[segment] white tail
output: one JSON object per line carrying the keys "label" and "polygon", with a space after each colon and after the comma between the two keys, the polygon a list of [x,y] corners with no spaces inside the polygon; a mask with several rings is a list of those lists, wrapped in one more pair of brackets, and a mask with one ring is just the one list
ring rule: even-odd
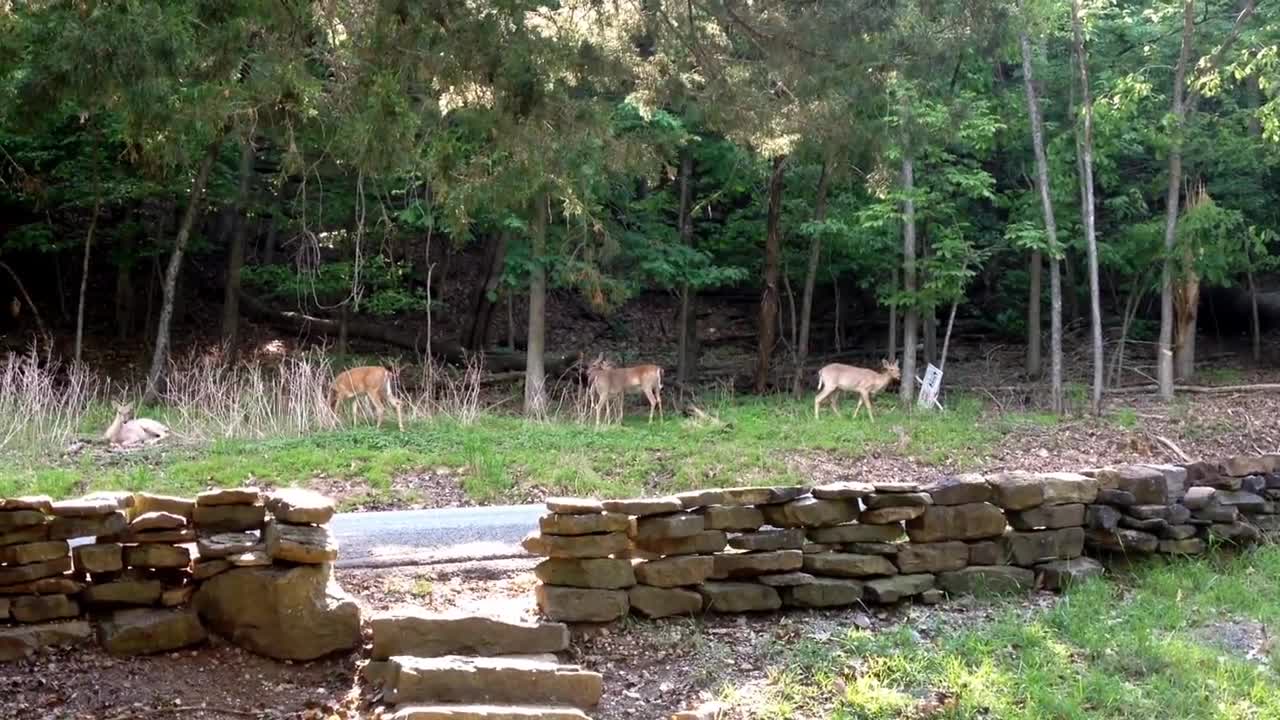
{"label": "white tail", "polygon": [[170,429],[160,422],[145,418],[132,419],[133,403],[127,403],[122,405],[116,404],[116,416],[105,432],[103,438],[111,445],[121,447],[131,447],[158,442],[171,434]]}
{"label": "white tail", "polygon": [[399,430],[404,431],[401,401],[395,397],[392,386],[392,372],[386,368],[378,366],[363,366],[349,369],[338,375],[332,384],[329,395],[329,407],[336,414],[341,403],[353,397],[366,396],[374,404],[378,426],[382,425],[384,414],[384,403],[392,405],[396,411]]}
{"label": "white tail", "polygon": [[662,384],[662,367],[648,364],[631,367],[616,368],[601,355],[588,366],[587,372],[591,390],[595,395],[594,409],[596,426],[600,425],[600,411],[614,396],[622,398],[628,391],[642,391],[650,405],[649,422],[652,423],[654,408],[658,410],[660,419],[664,419],[661,396]]}
{"label": "white tail", "polygon": [[837,401],[839,391],[856,392],[861,396],[853,415],[856,419],[859,410],[865,405],[873,422],[871,397],[880,392],[892,382],[900,380],[901,376],[896,358],[892,363],[886,360],[882,364],[882,371],[877,371],[840,364],[830,364],[819,370],[818,393],[814,402],[815,418],[819,418],[821,402],[830,397],[832,410],[839,416]]}

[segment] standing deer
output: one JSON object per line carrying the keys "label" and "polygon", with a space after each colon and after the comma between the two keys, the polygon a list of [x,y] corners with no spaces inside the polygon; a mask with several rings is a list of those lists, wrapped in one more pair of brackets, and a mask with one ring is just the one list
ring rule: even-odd
{"label": "standing deer", "polygon": [[885,389],[891,382],[901,380],[901,374],[896,358],[891,364],[888,360],[883,361],[881,371],[877,371],[840,364],[828,364],[819,371],[818,394],[814,401],[815,419],[819,418],[819,408],[823,400],[830,396],[832,411],[839,415],[837,400],[839,391],[857,392],[861,397],[852,417],[856,418],[859,411],[864,404],[873,422],[871,397]]}
{"label": "standing deer", "polygon": [[133,418],[133,403],[115,404],[116,416],[103,435],[103,439],[113,446],[122,447],[132,447],[144,444],[152,444],[164,439],[171,433],[170,429],[160,422],[145,418]]}
{"label": "standing deer", "polygon": [[399,430],[404,431],[401,401],[395,397],[392,388],[392,372],[386,368],[378,366],[366,366],[348,369],[337,376],[331,387],[328,400],[330,408],[336,415],[340,404],[351,398],[357,398],[362,395],[368,397],[375,406],[377,423],[380,428],[384,417],[384,403],[390,403],[396,410]]}
{"label": "standing deer", "polygon": [[650,404],[649,422],[652,422],[654,408],[658,410],[660,419],[664,419],[661,397],[662,383],[662,367],[648,364],[631,367],[616,368],[601,355],[588,366],[587,372],[590,388],[596,397],[594,405],[596,426],[600,425],[600,411],[612,397],[617,396],[623,401],[627,392],[637,390],[642,391]]}

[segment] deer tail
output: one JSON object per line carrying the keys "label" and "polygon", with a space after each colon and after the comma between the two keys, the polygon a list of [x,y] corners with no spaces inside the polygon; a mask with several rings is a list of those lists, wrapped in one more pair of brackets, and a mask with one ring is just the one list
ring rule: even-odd
{"label": "deer tail", "polygon": [[821,373],[819,373],[817,390],[820,392],[824,389],[825,379]]}
{"label": "deer tail", "polygon": [[660,366],[657,371],[657,390],[661,391],[663,386],[662,383],[663,370]]}

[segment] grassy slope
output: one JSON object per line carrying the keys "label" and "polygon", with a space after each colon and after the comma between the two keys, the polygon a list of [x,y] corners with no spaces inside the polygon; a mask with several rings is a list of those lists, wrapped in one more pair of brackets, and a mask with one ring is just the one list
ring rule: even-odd
{"label": "grassy slope", "polygon": [[[887,449],[931,462],[970,465],[987,453],[1009,428],[1020,423],[1048,423],[1052,418],[1032,414],[989,419],[978,402],[956,398],[947,413],[904,414],[883,398],[876,422],[850,418],[847,404],[842,418],[813,419],[811,402],[753,398],[711,409],[725,424],[717,426],[674,417],[649,425],[633,412],[624,425],[600,428],[567,422],[530,423],[514,416],[487,415],[467,426],[448,418],[418,421],[400,435],[390,423],[383,431],[366,425],[296,437],[261,440],[222,440],[205,447],[159,447],[122,455],[86,454],[75,460],[17,460],[0,469],[0,496],[33,492],[64,496],[101,488],[147,489],[187,493],[211,485],[237,485],[249,480],[280,485],[307,483],[318,476],[365,480],[373,493],[386,492],[396,473],[445,466],[463,470],[465,490],[478,501],[498,498],[518,485],[534,485],[562,493],[619,495],[706,486],[788,481],[783,455],[788,452],[822,448],[851,458]],[[899,428],[910,438],[904,449],[899,447]]]}
{"label": "grassy slope", "polygon": [[1273,628],[1280,622],[1280,547],[1270,546],[1239,556],[1144,563],[1130,575],[1092,582],[1072,591],[1050,610],[1027,609],[1016,598],[999,603],[993,618],[933,632],[912,623],[881,634],[854,629],[834,641],[805,641],[780,649],[764,703],[754,710],[757,718],[905,718],[1039,720],[1046,718],[1117,719],[1280,718],[1280,648],[1263,647],[1259,657],[1247,658],[1249,648],[1230,650],[1218,645],[1227,634],[1217,624],[1250,622]]}

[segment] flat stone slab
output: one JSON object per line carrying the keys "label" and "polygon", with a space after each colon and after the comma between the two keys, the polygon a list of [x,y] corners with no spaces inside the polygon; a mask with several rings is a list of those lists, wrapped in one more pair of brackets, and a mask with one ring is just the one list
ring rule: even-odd
{"label": "flat stone slab", "polygon": [[198,493],[195,500],[196,508],[205,507],[235,505],[252,505],[260,503],[262,496],[262,491],[255,487],[244,487],[242,488],[231,488],[212,490]]}
{"label": "flat stone slab", "polygon": [[873,484],[854,481],[841,481],[812,487],[811,494],[816,498],[830,500],[854,500],[863,498],[873,493],[875,489]]}
{"label": "flat stone slab", "polygon": [[864,586],[861,581],[837,578],[815,577],[811,583],[786,588],[781,592],[784,605],[791,607],[812,608],[835,607],[851,605],[859,602],[863,598]]}
{"label": "flat stone slab", "polygon": [[649,515],[636,518],[632,523],[629,533],[632,538],[645,540],[692,537],[704,531],[704,517],[699,514],[680,511],[674,513],[659,515]]}
{"label": "flat stone slab", "polygon": [[30,496],[24,496],[8,498],[0,498],[0,511],[23,510],[32,510],[50,514],[53,500],[48,495],[32,495]]}
{"label": "flat stone slab", "polygon": [[71,571],[72,567],[72,560],[70,556],[65,556],[54,560],[17,566],[0,567],[0,587],[29,583],[33,581],[51,577]]}
{"label": "flat stone slab", "polygon": [[1083,552],[1085,541],[1085,531],[1078,527],[1053,530],[1008,533],[1001,540],[1005,553],[1005,560],[1013,565],[1030,566],[1043,562],[1062,559],[1069,559],[1080,556]]}
{"label": "flat stone slab", "polygon": [[337,510],[333,500],[316,492],[300,488],[286,488],[271,492],[265,499],[266,508],[278,521],[301,525],[321,525],[329,522]]}
{"label": "flat stone slab", "polygon": [[904,538],[905,534],[901,525],[868,525],[857,523],[850,523],[832,527],[812,529],[807,533],[810,540],[816,543],[835,544],[842,544],[860,542],[894,542]]}
{"label": "flat stone slab", "polygon": [[741,578],[797,570],[802,567],[804,555],[800,550],[780,550],[778,551],[724,554],[714,556],[714,569],[712,578],[719,579]]}
{"label": "flat stone slab", "polygon": [[858,521],[863,524],[881,524],[892,525],[917,518],[924,514],[927,508],[923,506],[901,506],[897,507],[888,507],[865,511],[858,516]]}
{"label": "flat stone slab", "polygon": [[163,585],[159,580],[135,579],[123,578],[112,582],[90,584],[81,595],[85,603],[92,605],[130,605],[145,606],[152,605],[160,600],[163,590]]}
{"label": "flat stone slab", "polygon": [[591,720],[582,710],[566,706],[527,705],[463,704],[410,704],[398,706],[394,713],[386,717],[390,720]]}
{"label": "flat stone slab", "polygon": [[881,604],[890,604],[898,602],[902,599],[919,595],[935,587],[935,576],[931,574],[905,574],[895,576],[864,581],[864,597],[870,601]]}
{"label": "flat stone slab", "polygon": [[65,595],[43,595],[39,596],[17,596],[12,598],[10,602],[10,614],[13,619],[22,623],[35,623],[61,619],[74,618],[80,615],[80,609],[77,602]]}
{"label": "flat stone slab", "polygon": [[83,499],[76,499],[53,502],[49,513],[57,517],[77,518],[88,517],[98,517],[111,514],[121,509],[120,504],[117,500],[105,498],[97,499]]}
{"label": "flat stone slab", "polygon": [[628,548],[631,541],[625,533],[613,533],[572,536],[545,535],[538,533],[531,533],[522,542],[522,547],[531,554],[548,557],[569,558],[604,558]]}
{"label": "flat stone slab", "polygon": [[195,504],[193,499],[142,492],[134,494],[134,511],[136,516],[150,512],[164,512],[185,517],[189,522],[192,518]]}
{"label": "flat stone slab", "polygon": [[105,515],[85,517],[55,517],[49,525],[49,539],[68,539],[86,537],[100,537],[117,535],[123,533],[127,528],[128,522],[126,514],[122,511],[116,510]]}
{"label": "flat stone slab", "polygon": [[766,530],[738,535],[730,537],[728,542],[730,547],[739,550],[764,551],[770,551],[792,549],[801,549],[806,541],[805,532],[801,529],[781,529],[777,530]]}
{"label": "flat stone slab", "polygon": [[702,610],[703,599],[700,593],[684,589],[674,588],[664,588],[647,585],[637,585],[629,589],[629,599],[631,610],[636,613],[649,618],[659,618],[699,614]]}
{"label": "flat stone slab", "polygon": [[489,656],[513,654],[554,653],[568,650],[569,632],[567,626],[559,622],[537,623],[507,621],[475,615],[431,613],[419,608],[406,608],[374,614],[368,621],[373,637],[372,658],[382,660],[398,655],[411,655],[419,657],[433,657],[451,655],[468,655]]}
{"label": "flat stone slab", "polygon": [[862,555],[847,553],[817,553],[803,556],[802,566],[805,571],[815,575],[854,578],[873,576],[898,574],[898,568],[885,557],[877,555]]}
{"label": "flat stone slab", "polygon": [[598,533],[627,532],[631,526],[631,518],[627,515],[619,513],[573,514],[551,513],[541,516],[539,520],[539,529],[543,534],[554,535],[581,535]]}
{"label": "flat stone slab", "polygon": [[717,489],[711,489],[709,490],[696,490],[679,493],[673,496],[681,501],[685,509],[689,509],[721,505],[724,500],[724,491]]}
{"label": "flat stone slab", "polygon": [[760,529],[765,523],[764,513],[758,508],[746,506],[712,506],[699,511],[704,518],[704,525],[707,530],[720,530],[740,532],[748,532]]}
{"label": "flat stone slab", "polygon": [[724,505],[767,505],[784,503],[801,497],[809,493],[809,488],[802,486],[753,486],[722,489]]}
{"label": "flat stone slab", "polygon": [[551,513],[568,514],[592,514],[604,512],[603,504],[598,500],[583,498],[552,497],[545,500],[545,505]]}
{"label": "flat stone slab", "polygon": [[337,541],[324,526],[312,525],[295,525],[273,520],[267,524],[263,532],[263,536],[267,554],[273,559],[302,564],[323,564],[332,562],[337,559],[339,550]]}
{"label": "flat stone slab", "polygon": [[0,547],[12,545],[43,541],[49,539],[50,526],[46,524],[28,526],[21,529],[4,532],[0,531]]}
{"label": "flat stone slab", "polygon": [[977,474],[963,474],[948,477],[925,486],[924,491],[930,495],[934,505],[950,506],[989,502],[993,494],[992,490],[985,477]]}
{"label": "flat stone slab", "polygon": [[26,544],[12,545],[0,547],[0,564],[21,565],[51,561],[65,557],[70,554],[70,547],[66,540],[58,540],[54,541],[44,541]]}
{"label": "flat stone slab", "polygon": [[73,578],[59,575],[38,579],[28,582],[0,586],[0,596],[29,595],[42,595],[57,594],[74,595],[80,593],[84,588],[84,583]]}
{"label": "flat stone slab", "polygon": [[199,531],[222,532],[240,532],[261,529],[265,521],[266,509],[264,505],[238,504],[226,504],[202,505],[198,503],[194,510],[193,517],[194,523]]}
{"label": "flat stone slab", "polygon": [[629,560],[621,559],[599,558],[594,559],[548,558],[537,565],[534,571],[536,576],[541,582],[552,585],[604,589],[622,589],[637,584],[637,572]]}
{"label": "flat stone slab", "polygon": [[926,492],[896,492],[894,493],[878,493],[864,498],[863,504],[866,509],[872,510],[891,507],[929,506],[933,504],[933,498]]}
{"label": "flat stone slab", "polygon": [[390,659],[391,665],[387,686],[388,700],[400,704],[431,702],[469,702],[480,698],[493,703],[526,703],[560,704],[583,708],[595,707],[603,695],[603,677],[598,673],[584,670],[575,665],[564,665],[532,660],[451,656],[428,658],[405,656],[395,656]]}
{"label": "flat stone slab", "polygon": [[194,609],[139,609],[118,610],[100,623],[98,636],[103,648],[109,653],[119,656],[129,656],[153,654],[172,651],[202,643],[207,639],[207,633]]}
{"label": "flat stone slab", "polygon": [[201,558],[210,559],[223,558],[236,554],[264,549],[261,537],[255,533],[235,532],[237,533],[224,533],[202,534],[197,537],[196,541],[198,554]]}
{"label": "flat stone slab", "polygon": [[190,552],[186,547],[160,544],[146,544],[126,547],[124,551],[124,562],[127,567],[142,568],[185,568],[189,566],[191,558]]}
{"label": "flat stone slab", "polygon": [[15,510],[0,511],[0,534],[8,533],[33,526],[44,525],[49,519],[43,511],[31,509],[19,509]]}
{"label": "flat stone slab", "polygon": [[929,543],[947,540],[976,540],[1001,536],[1006,528],[1006,516],[997,506],[985,502],[922,508],[921,515],[906,522],[906,532],[912,541],[918,543]]}
{"label": "flat stone slab", "polygon": [[724,531],[714,530],[707,530],[690,537],[678,538],[660,538],[652,539],[638,538],[635,543],[638,548],[659,555],[668,556],[672,555],[713,554],[724,550],[727,545],[727,535]]}
{"label": "flat stone slab", "polygon": [[766,521],[775,527],[790,528],[813,528],[833,526],[849,522],[858,517],[859,511],[859,502],[855,500],[836,500],[806,497],[780,504],[762,506]]}
{"label": "flat stone slab", "polygon": [[607,500],[602,503],[604,510],[638,517],[678,512],[684,510],[684,503],[678,498],[669,496],[661,498],[640,498],[616,500]]}
{"label": "flat stone slab", "polygon": [[129,525],[129,532],[138,532],[156,530],[172,530],[185,528],[188,523],[187,517],[180,515],[163,511],[150,511],[139,515],[132,520]]}
{"label": "flat stone slab", "polygon": [[549,620],[561,622],[611,622],[627,615],[630,607],[627,590],[595,589],[576,588],[541,584],[536,587],[535,592],[538,608]]}
{"label": "flat stone slab", "polygon": [[732,613],[778,610],[782,605],[781,597],[775,588],[758,583],[748,582],[707,582],[697,587],[698,592],[703,596],[704,609],[711,612]]}
{"label": "flat stone slab", "polygon": [[706,555],[669,557],[640,563],[634,567],[635,579],[644,584],[660,587],[670,587],[693,586],[705,582],[715,571],[715,557]]}
{"label": "flat stone slab", "polygon": [[901,543],[895,557],[895,562],[900,572],[909,574],[934,573],[961,569],[970,563],[970,548],[966,543],[958,541],[949,541],[934,543]]}
{"label": "flat stone slab", "polygon": [[1091,558],[1079,557],[1068,560],[1059,560],[1039,565],[1036,569],[1040,576],[1043,587],[1049,590],[1062,590],[1091,578],[1103,576],[1105,568],[1097,561]]}
{"label": "flat stone slab", "polygon": [[1029,591],[1035,586],[1035,572],[1029,569],[1011,566],[972,566],[961,570],[942,573],[937,576],[938,585],[948,593],[973,595],[984,594],[1003,594]]}
{"label": "flat stone slab", "polygon": [[776,574],[762,575],[755,578],[756,582],[773,587],[791,587],[808,584],[816,581],[813,575],[803,572],[796,571]]}
{"label": "flat stone slab", "polygon": [[73,621],[6,627],[0,625],[0,663],[32,656],[45,647],[78,645],[90,641],[94,635],[89,622],[82,620]]}

